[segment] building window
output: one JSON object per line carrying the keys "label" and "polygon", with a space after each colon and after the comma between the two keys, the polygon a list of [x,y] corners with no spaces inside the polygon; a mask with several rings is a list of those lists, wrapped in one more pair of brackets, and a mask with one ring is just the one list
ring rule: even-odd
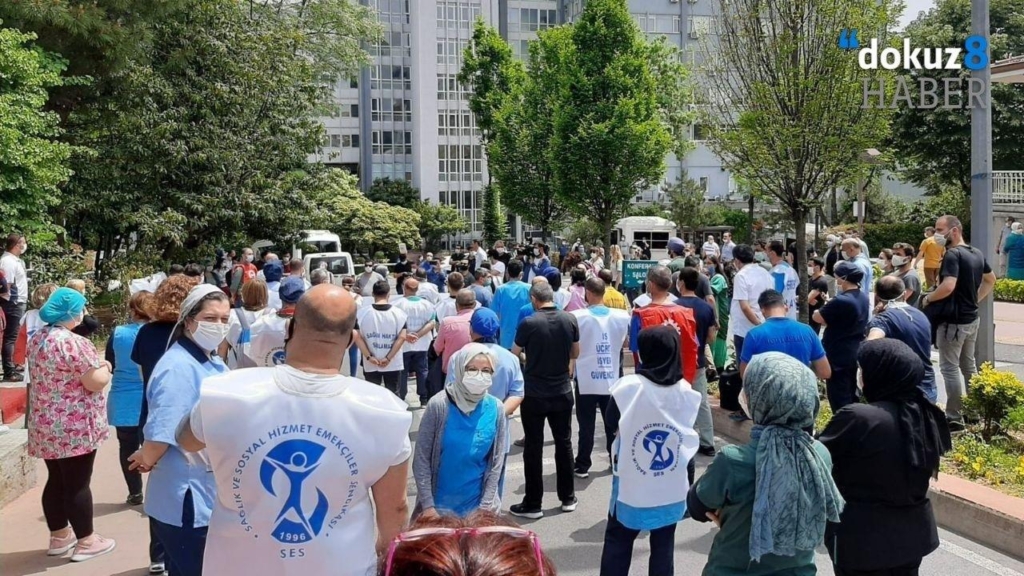
{"label": "building window", "polygon": [[708,191],[709,182],[709,178],[705,176],[701,176],[699,179],[699,186],[702,191],[706,194]]}

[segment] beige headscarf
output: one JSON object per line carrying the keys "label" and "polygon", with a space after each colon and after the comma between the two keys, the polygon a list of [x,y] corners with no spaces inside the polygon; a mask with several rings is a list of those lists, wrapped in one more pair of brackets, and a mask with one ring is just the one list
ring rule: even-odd
{"label": "beige headscarf", "polygon": [[461,411],[467,414],[472,413],[480,401],[486,396],[487,392],[480,394],[472,394],[465,386],[463,382],[467,366],[478,356],[484,356],[491,365],[492,371],[497,369],[497,359],[495,355],[487,346],[477,343],[473,343],[463,347],[450,358],[449,368],[453,370],[454,380],[446,386],[446,390]]}

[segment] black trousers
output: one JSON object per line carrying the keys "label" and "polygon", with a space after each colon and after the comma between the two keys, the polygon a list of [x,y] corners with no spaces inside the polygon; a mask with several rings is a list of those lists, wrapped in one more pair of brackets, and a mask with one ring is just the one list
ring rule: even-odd
{"label": "black trousers", "polygon": [[529,396],[525,397],[520,407],[525,439],[523,457],[524,461],[525,493],[523,504],[529,509],[541,508],[544,493],[543,480],[543,464],[544,424],[547,420],[555,445],[556,478],[557,494],[560,501],[565,502],[574,498],[573,457],[571,439],[572,396],[567,394],[565,396],[537,398]]}
{"label": "black trousers", "polygon": [[397,396],[404,401],[406,399],[400,395],[400,377],[403,371],[390,371],[384,372],[376,371],[366,372],[364,369],[364,379],[371,383],[382,385],[392,392]]}
{"label": "black trousers", "polygon": [[141,494],[143,486],[141,472],[129,470],[130,463],[128,459],[131,455],[141,447],[142,443],[140,427],[136,426],[116,426],[116,434],[119,445],[119,461],[128,491],[129,496]]}
{"label": "black trousers", "polygon": [[2,356],[2,367],[4,376],[10,376],[15,372],[14,355],[14,351],[18,333],[20,329],[21,320],[24,315],[26,307],[24,303],[20,304],[6,300],[0,299],[6,319],[6,324],[2,336],[2,348],[0,348],[0,356]]}
{"label": "black trousers", "polygon": [[835,576],[918,576],[921,562],[919,559],[916,563],[898,567],[876,570],[856,570],[846,569],[839,566],[833,566]]}
{"label": "black trousers", "polygon": [[93,501],[90,486],[96,450],[82,455],[60,459],[44,460],[48,473],[47,481],[42,493],[42,506],[47,525],[51,533],[62,530],[70,524],[77,538],[81,539],[93,535]]}
{"label": "black trousers", "polygon": [[[607,522],[599,576],[628,576],[635,540],[641,531],[629,528],[620,523],[616,517],[610,515]],[[650,541],[651,555],[648,572],[649,576],[674,576],[674,543],[676,523],[650,531]]]}
{"label": "black trousers", "polygon": [[835,413],[846,405],[852,404],[857,402],[857,367],[855,365],[847,367],[832,367],[832,376],[826,383],[826,391],[828,400],[833,413]]}
{"label": "black trousers", "polygon": [[592,465],[592,453],[595,440],[596,414],[600,410],[606,437],[605,450],[610,454],[615,431],[611,429],[606,418],[606,410],[611,396],[605,395],[579,394],[578,385],[576,391],[576,418],[579,425],[577,455],[575,461],[575,467],[588,472]]}

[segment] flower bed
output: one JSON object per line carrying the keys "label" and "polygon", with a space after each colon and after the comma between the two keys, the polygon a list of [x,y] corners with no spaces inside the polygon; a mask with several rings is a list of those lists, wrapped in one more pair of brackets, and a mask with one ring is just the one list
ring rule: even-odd
{"label": "flower bed", "polygon": [[995,300],[1009,302],[1024,303],[1024,281],[1016,280],[1003,279],[997,279],[994,289],[994,296]]}

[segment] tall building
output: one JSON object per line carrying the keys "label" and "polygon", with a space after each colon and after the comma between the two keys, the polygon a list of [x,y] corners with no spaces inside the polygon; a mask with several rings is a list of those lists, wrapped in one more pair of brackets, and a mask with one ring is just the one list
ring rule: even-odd
{"label": "tall building", "polygon": [[[516,56],[525,59],[529,42],[536,39],[538,32],[578,18],[586,0],[359,0],[376,11],[385,33],[380,43],[368,47],[373,61],[356,79],[339,83],[334,89],[339,115],[323,119],[327,134],[319,160],[357,174],[365,191],[376,178],[405,179],[420,190],[422,199],[458,208],[471,224],[470,238],[482,233],[482,191],[487,178],[487,166],[478,128],[468,105],[469,93],[457,80],[464,51],[471,38],[477,17],[497,28],[510,43]],[[630,0],[630,8],[641,28],[651,36],[664,35],[683,49],[684,62],[693,63],[700,57],[696,44],[711,28],[711,0]],[[701,131],[697,125],[690,134],[698,146],[681,161],[670,155],[665,182],[674,182],[684,166],[690,177],[705,185],[709,196],[725,196],[730,190],[731,180],[713,153],[700,143]],[[637,196],[637,202],[659,201],[660,189],[653,189]]]}

